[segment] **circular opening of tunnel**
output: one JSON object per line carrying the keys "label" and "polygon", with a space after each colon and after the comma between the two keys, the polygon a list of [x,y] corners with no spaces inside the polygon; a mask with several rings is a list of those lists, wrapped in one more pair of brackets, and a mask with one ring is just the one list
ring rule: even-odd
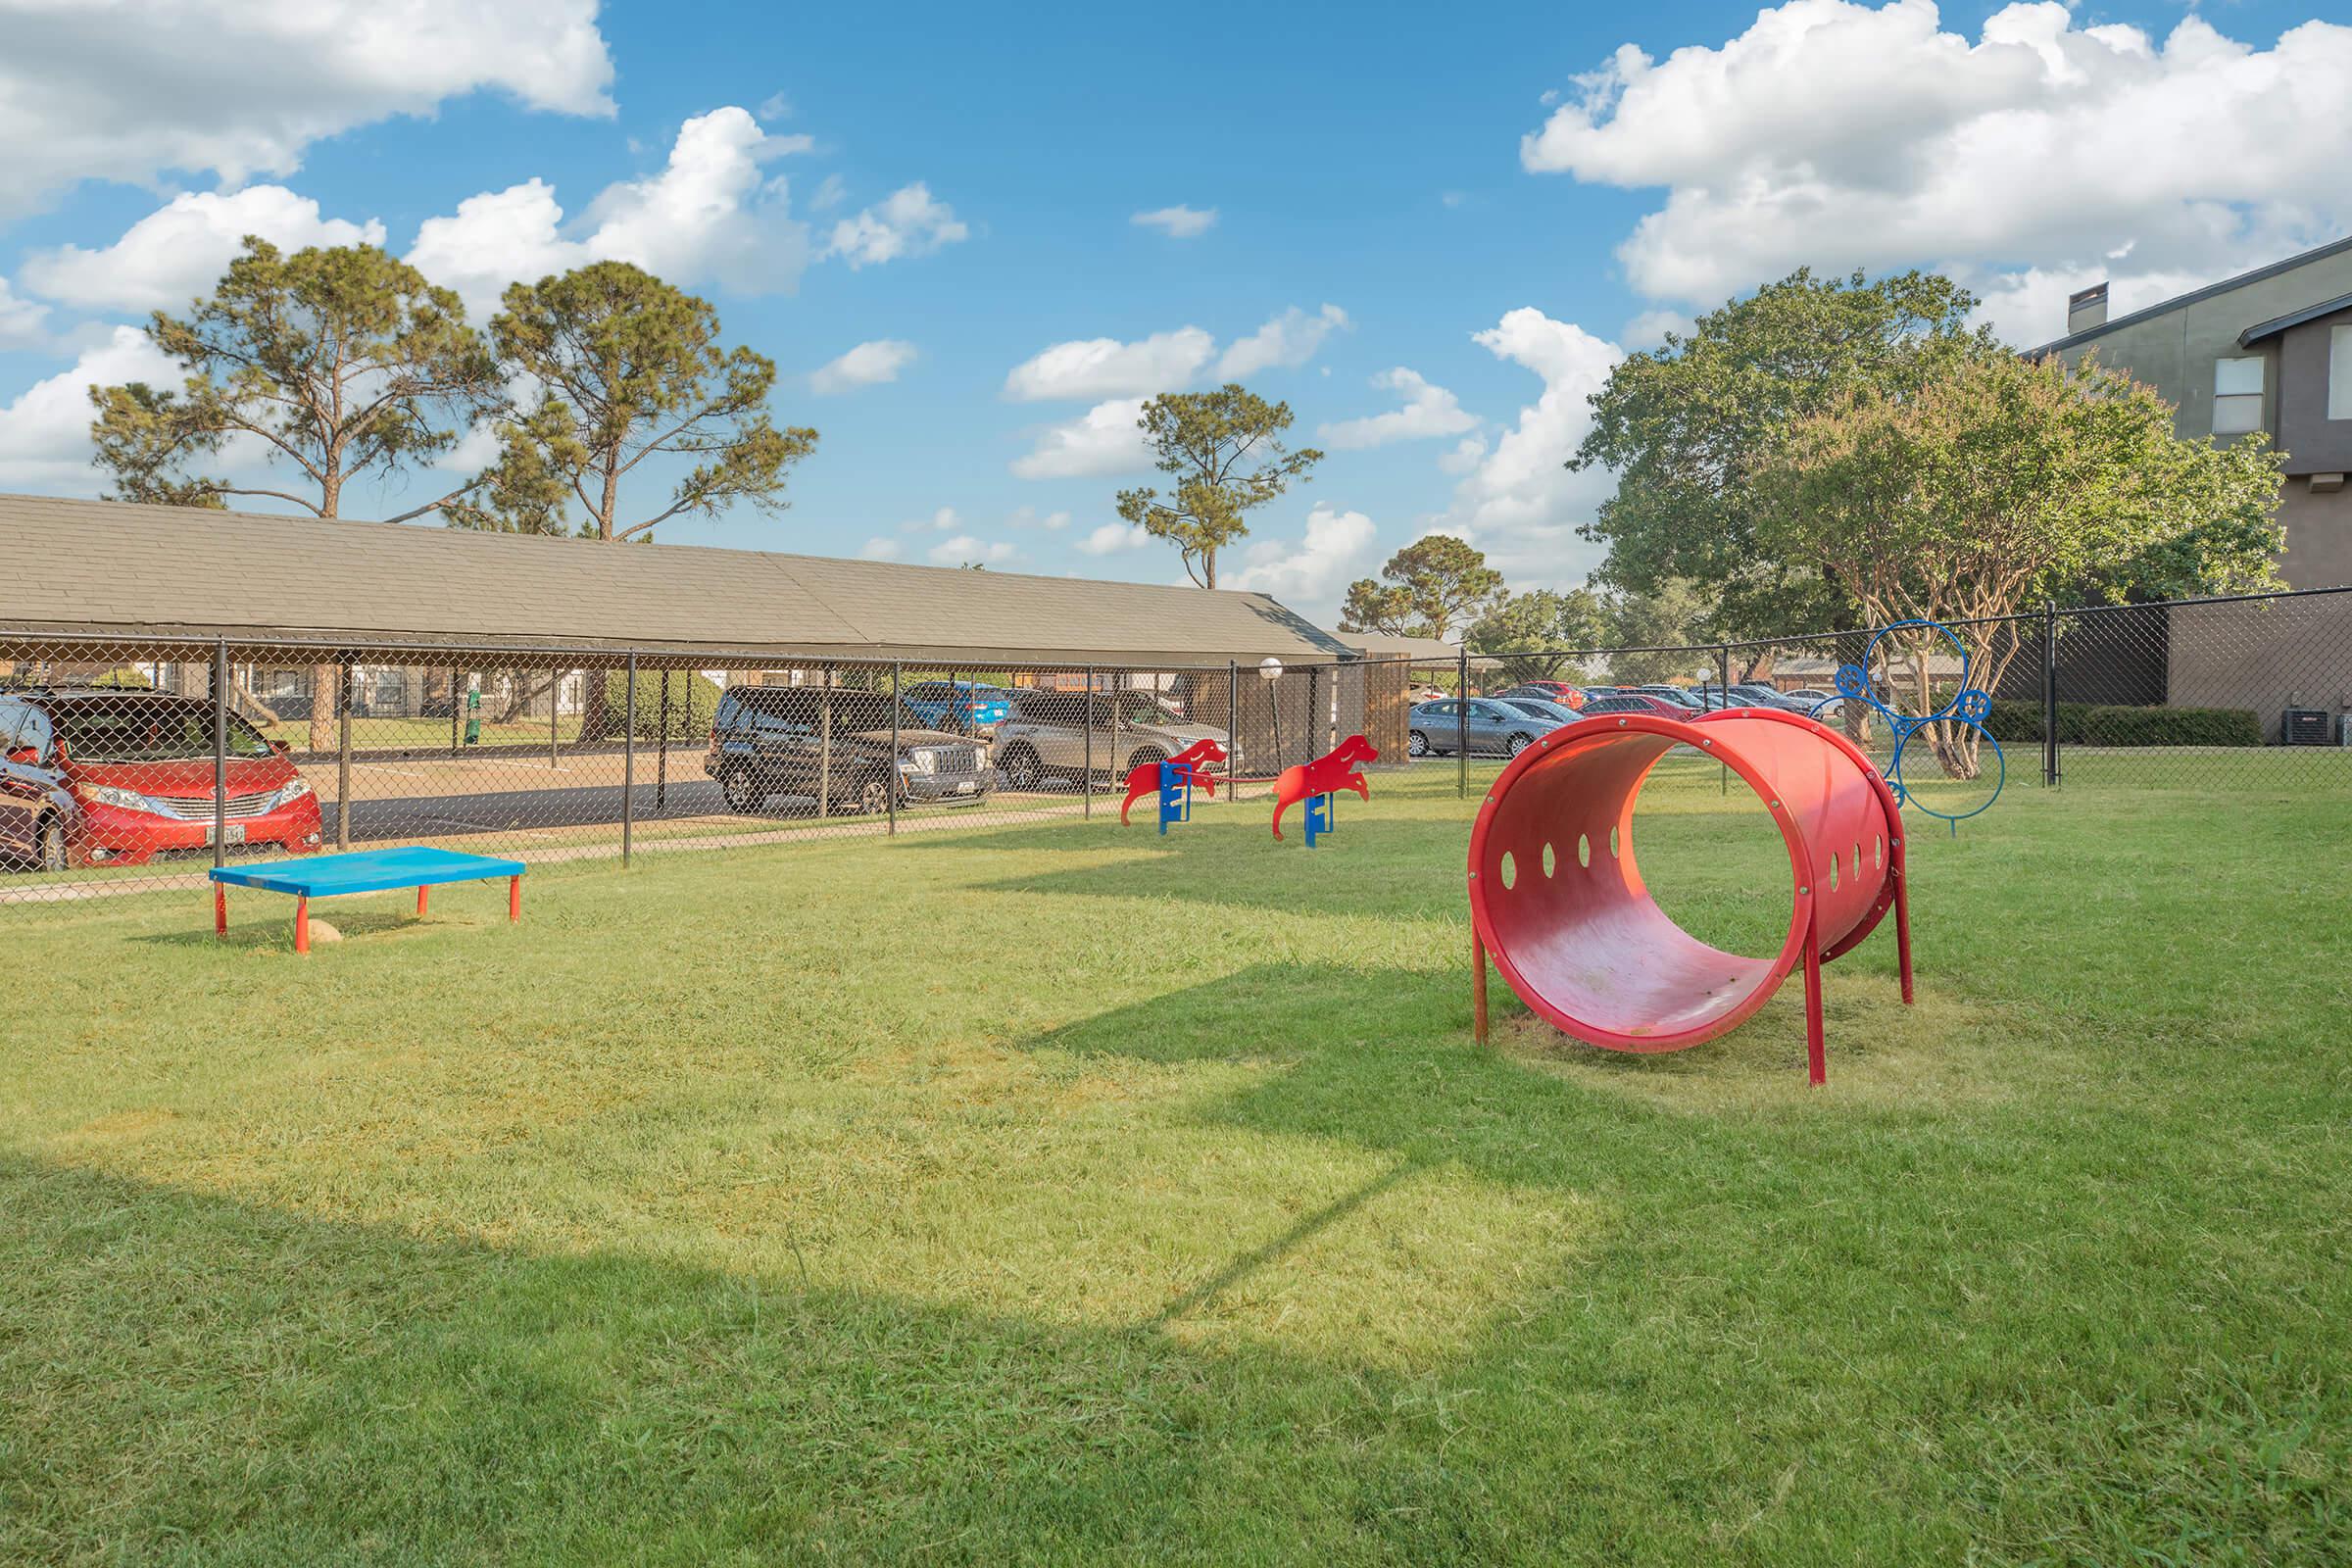
{"label": "circular opening of tunnel", "polygon": [[1637,869],[1652,901],[1670,921],[1700,944],[1730,954],[1767,961],[1778,953],[1788,933],[1790,911],[1790,872],[1788,847],[1768,808],[1739,776],[1725,768],[1707,767],[1702,775],[1663,766],[1653,771],[1635,800],[1628,838],[1635,851]]}

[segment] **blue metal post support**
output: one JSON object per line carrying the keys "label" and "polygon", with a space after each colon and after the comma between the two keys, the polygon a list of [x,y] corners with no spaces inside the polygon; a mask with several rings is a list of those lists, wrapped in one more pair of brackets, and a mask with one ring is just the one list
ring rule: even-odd
{"label": "blue metal post support", "polygon": [[1190,816],[1191,793],[1185,769],[1173,762],[1162,761],[1158,766],[1157,811],[1159,832],[1164,837],[1171,822],[1188,821]]}
{"label": "blue metal post support", "polygon": [[1319,837],[1332,830],[1331,812],[1332,797],[1327,794],[1311,797],[1305,804],[1305,844],[1310,849],[1315,848]]}

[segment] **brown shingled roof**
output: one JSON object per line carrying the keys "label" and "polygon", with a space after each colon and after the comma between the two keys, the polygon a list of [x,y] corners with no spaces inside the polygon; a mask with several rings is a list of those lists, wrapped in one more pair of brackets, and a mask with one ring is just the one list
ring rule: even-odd
{"label": "brown shingled roof", "polygon": [[224,635],[244,645],[350,640],[496,648],[558,645],[796,657],[1162,664],[1347,657],[1346,647],[1265,595],[688,546],[620,543],[110,502],[0,495],[0,550],[12,566],[0,579],[0,627],[19,631]]}

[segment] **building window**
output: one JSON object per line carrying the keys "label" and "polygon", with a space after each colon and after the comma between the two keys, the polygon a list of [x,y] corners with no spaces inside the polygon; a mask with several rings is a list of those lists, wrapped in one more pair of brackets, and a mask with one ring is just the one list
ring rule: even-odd
{"label": "building window", "polygon": [[2259,357],[2219,359],[2216,365],[2212,426],[2215,435],[2233,435],[2256,431],[2263,427],[2264,360]]}
{"label": "building window", "polygon": [[2352,324],[2338,324],[2331,328],[2328,372],[2328,416],[2330,420],[2352,420]]}

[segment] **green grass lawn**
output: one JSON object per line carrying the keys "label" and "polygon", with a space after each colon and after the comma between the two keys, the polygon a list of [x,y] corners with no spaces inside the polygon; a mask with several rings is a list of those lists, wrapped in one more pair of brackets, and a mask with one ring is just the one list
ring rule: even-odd
{"label": "green grass lawn", "polygon": [[[1322,851],[1268,840],[1263,803],[1214,805],[1168,839],[1102,819],[549,867],[531,877],[519,929],[492,888],[443,890],[420,926],[401,894],[321,906],[347,939],[296,959],[281,900],[240,897],[228,945],[215,946],[200,893],[5,912],[11,1012],[0,1067],[0,1562],[2306,1563],[2352,1560],[2352,1077],[2343,1031],[2352,955],[2342,796],[2019,789],[1961,832],[1913,838],[1920,1004],[1900,1006],[1886,937],[1829,969],[1830,1085],[1806,1089],[1797,986],[1733,1037],[1666,1058],[1616,1057],[1568,1044],[1505,1001],[1492,1049],[1469,1040],[1462,805],[1435,769],[1380,781]],[[1656,787],[1635,840],[1665,902],[1703,935],[1751,946],[1787,917],[1769,831],[1700,768]]]}

